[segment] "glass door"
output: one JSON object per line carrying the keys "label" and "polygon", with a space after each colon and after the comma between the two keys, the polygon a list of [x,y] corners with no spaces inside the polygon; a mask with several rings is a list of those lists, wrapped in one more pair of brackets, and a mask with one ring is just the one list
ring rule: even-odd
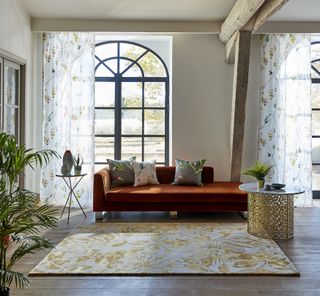
{"label": "glass door", "polygon": [[4,132],[14,135],[19,143],[20,135],[19,133],[20,119],[20,65],[10,61],[4,60],[3,63],[3,124],[3,128]]}

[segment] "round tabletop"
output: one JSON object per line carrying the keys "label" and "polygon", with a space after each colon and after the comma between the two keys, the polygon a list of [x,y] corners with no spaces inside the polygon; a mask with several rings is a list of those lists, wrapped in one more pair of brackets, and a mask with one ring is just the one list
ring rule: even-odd
{"label": "round tabletop", "polygon": [[67,175],[60,174],[56,174],[56,177],[82,177],[87,175],[87,173],[83,173],[81,174],[65,174]]}
{"label": "round tabletop", "polygon": [[241,184],[239,187],[240,190],[245,191],[251,193],[256,193],[274,195],[290,195],[301,194],[305,192],[306,191],[302,188],[297,187],[289,186],[288,185],[281,189],[276,189],[272,188],[272,190],[267,190],[264,188],[259,188],[258,183],[254,182],[253,183],[249,183]]}

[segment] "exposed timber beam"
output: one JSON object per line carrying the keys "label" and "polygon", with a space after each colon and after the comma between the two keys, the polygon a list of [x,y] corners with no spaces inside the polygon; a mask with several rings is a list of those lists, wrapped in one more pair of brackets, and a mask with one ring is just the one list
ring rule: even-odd
{"label": "exposed timber beam", "polygon": [[256,13],[256,18],[253,30],[254,31],[258,30],[267,20],[270,17],[276,12],[282,8],[289,0],[266,0],[265,2]]}
{"label": "exposed timber beam", "polygon": [[239,32],[237,32],[232,35],[232,36],[228,41],[225,46],[225,57],[226,63],[231,64],[233,64],[235,60],[235,48],[237,39]]}
{"label": "exposed timber beam", "polygon": [[[241,29],[243,31],[255,31],[259,29],[267,20],[271,16],[280,9],[283,5],[290,0],[265,0],[265,1],[251,18]],[[225,45],[226,61],[229,65],[234,63],[236,35],[238,33],[236,32],[228,40]]]}
{"label": "exposed timber beam", "polygon": [[232,111],[231,118],[231,132],[230,130],[231,138],[231,181],[236,182],[240,181],[241,168],[242,162],[242,157],[244,134],[245,116],[245,112],[247,93],[248,82],[249,64],[250,55],[251,33],[250,31],[240,31],[237,35],[235,46],[235,61],[233,79]]}
{"label": "exposed timber beam", "polygon": [[248,23],[264,2],[266,0],[237,0],[237,1],[229,13],[227,17],[221,26],[221,30],[219,36],[220,40],[225,44],[235,32],[241,30]]}

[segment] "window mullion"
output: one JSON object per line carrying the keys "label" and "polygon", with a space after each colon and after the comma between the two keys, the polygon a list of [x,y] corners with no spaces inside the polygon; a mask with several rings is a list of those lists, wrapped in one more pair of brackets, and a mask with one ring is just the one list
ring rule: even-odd
{"label": "window mullion", "polygon": [[117,74],[116,78],[115,93],[115,159],[121,159],[121,112],[122,114],[121,105],[121,80]]}

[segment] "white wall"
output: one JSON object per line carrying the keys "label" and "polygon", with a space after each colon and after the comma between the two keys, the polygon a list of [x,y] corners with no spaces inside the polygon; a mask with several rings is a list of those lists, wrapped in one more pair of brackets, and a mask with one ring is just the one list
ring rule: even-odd
{"label": "white wall", "polygon": [[[215,180],[230,180],[230,133],[233,66],[225,63],[224,45],[218,40],[217,35],[191,35],[173,35],[173,51],[172,104],[172,156],[188,160],[207,159],[207,164],[215,167]],[[258,111],[257,82],[257,43],[255,37],[252,44],[253,49],[251,54],[250,79],[248,95],[244,150],[244,167],[253,163],[256,158],[256,123]]]}
{"label": "white wall", "polygon": [[[32,87],[33,63],[32,64],[33,41],[33,36],[31,30],[31,22],[29,17],[25,10],[17,0],[0,0],[0,49],[4,50],[24,60],[26,67],[26,99],[25,103],[26,107],[25,114],[26,114],[25,127],[25,139],[27,147],[35,147],[35,134],[36,132],[34,124],[34,105],[32,95],[33,94]],[[35,179],[32,172],[28,171],[26,174],[26,187],[33,190],[36,188]]]}

